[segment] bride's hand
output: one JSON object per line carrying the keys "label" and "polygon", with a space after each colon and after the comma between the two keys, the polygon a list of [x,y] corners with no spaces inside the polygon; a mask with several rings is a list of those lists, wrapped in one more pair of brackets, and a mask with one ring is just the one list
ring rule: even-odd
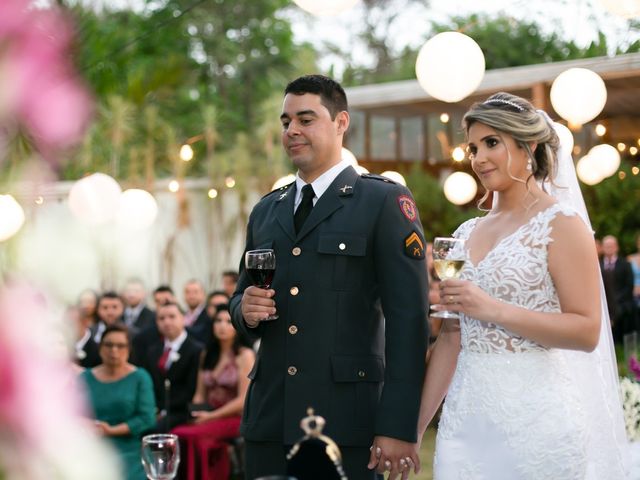
{"label": "bride's hand", "polygon": [[500,302],[485,292],[473,283],[467,280],[455,280],[451,279],[440,282],[440,304],[433,307],[434,310],[439,311],[445,310],[456,312],[461,312],[473,318],[487,322],[491,322],[496,318],[496,314],[500,307]]}

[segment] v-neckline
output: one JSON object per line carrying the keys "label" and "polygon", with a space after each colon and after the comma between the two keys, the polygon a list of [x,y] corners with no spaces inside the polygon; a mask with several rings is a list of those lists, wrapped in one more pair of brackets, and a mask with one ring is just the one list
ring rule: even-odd
{"label": "v-neckline", "polygon": [[[498,240],[493,247],[490,248],[480,260],[476,261],[472,260],[471,252],[469,248],[466,248],[467,256],[467,263],[471,265],[472,267],[477,268],[499,247],[505,242],[513,237],[540,216],[559,204],[556,202],[540,211],[531,217],[524,223],[518,226],[515,230]],[[487,217],[476,217],[476,220],[470,230],[465,241],[467,246],[471,236],[476,228],[479,221]]]}

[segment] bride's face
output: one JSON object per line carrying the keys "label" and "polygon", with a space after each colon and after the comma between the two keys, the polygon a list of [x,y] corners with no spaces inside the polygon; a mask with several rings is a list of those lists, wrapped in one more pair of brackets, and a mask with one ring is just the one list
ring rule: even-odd
{"label": "bride's face", "polygon": [[[472,168],[485,188],[491,191],[503,191],[517,182],[522,183],[531,174],[527,170],[527,154],[524,148],[520,147],[511,136],[496,130],[482,123],[474,122],[468,130],[468,150]],[[518,182],[514,177],[522,181]]]}

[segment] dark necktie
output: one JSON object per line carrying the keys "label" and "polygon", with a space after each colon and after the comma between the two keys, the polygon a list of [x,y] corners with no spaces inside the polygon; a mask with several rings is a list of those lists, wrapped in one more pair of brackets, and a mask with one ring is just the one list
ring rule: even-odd
{"label": "dark necktie", "polygon": [[171,350],[171,346],[166,346],[158,362],[158,367],[162,374],[166,373],[166,367]]}
{"label": "dark necktie", "polygon": [[302,199],[294,215],[294,222],[296,233],[299,233],[305,221],[313,208],[313,201],[314,193],[313,188],[311,184],[307,184],[302,187]]}

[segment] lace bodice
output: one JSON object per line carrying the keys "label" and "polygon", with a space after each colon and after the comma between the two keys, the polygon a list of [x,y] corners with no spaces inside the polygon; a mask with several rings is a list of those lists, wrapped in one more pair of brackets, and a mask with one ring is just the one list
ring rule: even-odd
{"label": "lace bodice", "polygon": [[[504,238],[475,265],[468,259],[459,278],[470,280],[494,298],[535,311],[550,312],[560,312],[558,296],[547,266],[547,246],[552,240],[550,235],[552,230],[551,223],[558,213],[569,216],[577,214],[573,209],[559,204],[555,204],[537,214],[511,234]],[[545,351],[546,347],[517,335],[497,325],[462,315],[461,324],[461,338],[462,348],[471,352],[484,353],[508,353],[530,351]],[[473,231],[479,218],[477,217],[462,224],[453,235],[458,238],[468,239]]]}

